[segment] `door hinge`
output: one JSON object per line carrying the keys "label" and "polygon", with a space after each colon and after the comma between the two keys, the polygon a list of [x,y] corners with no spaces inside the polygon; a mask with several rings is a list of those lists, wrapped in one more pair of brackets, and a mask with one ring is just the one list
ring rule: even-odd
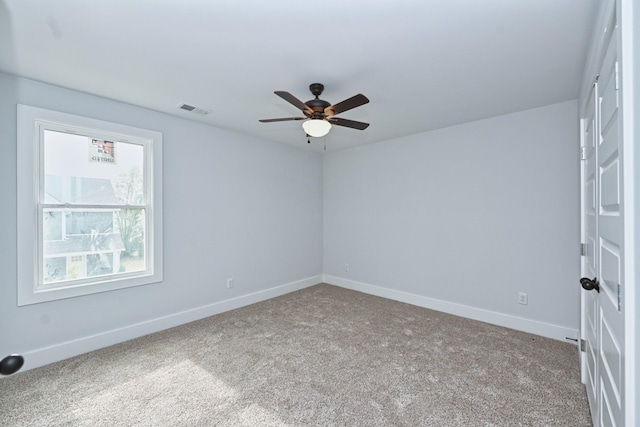
{"label": "door hinge", "polygon": [[580,147],[580,160],[586,160],[587,158],[587,147],[582,146],[584,147]]}
{"label": "door hinge", "polygon": [[616,61],[614,66],[615,68],[615,90],[618,91],[619,89],[619,65],[618,61]]}
{"label": "door hinge", "polygon": [[586,341],[582,339],[580,339],[580,351],[582,352],[586,352]]}
{"label": "door hinge", "polygon": [[588,245],[584,243],[581,243],[580,246],[580,255],[583,256],[587,256],[588,252]]}

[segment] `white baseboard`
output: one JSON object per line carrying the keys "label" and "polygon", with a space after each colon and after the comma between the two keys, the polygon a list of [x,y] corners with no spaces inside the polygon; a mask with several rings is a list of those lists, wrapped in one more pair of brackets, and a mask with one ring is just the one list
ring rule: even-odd
{"label": "white baseboard", "polygon": [[578,338],[578,330],[482,309],[364,283],[329,275],[318,275],[253,293],[191,309],[120,328],[22,353],[25,363],[20,372],[35,368],[146,335],[259,302],[312,286],[322,282],[341,287],[451,314],[567,342],[566,337]]}
{"label": "white baseboard", "polygon": [[21,354],[23,355],[25,362],[20,372],[39,367],[85,353],[153,333],[228,311],[239,308],[276,297],[321,283],[322,276],[318,275],[253,293],[191,309],[120,328],[38,349]]}
{"label": "white baseboard", "polygon": [[321,280],[325,283],[377,296],[459,316],[529,333],[566,342],[575,344],[574,341],[567,340],[567,338],[576,339],[579,335],[578,330],[538,321],[450,302],[401,291],[391,289],[329,275],[323,275]]}

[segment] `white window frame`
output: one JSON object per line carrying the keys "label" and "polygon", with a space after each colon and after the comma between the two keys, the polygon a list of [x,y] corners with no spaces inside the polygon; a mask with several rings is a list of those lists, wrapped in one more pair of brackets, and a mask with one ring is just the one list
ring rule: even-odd
{"label": "white window frame", "polygon": [[[18,306],[33,304],[161,282],[163,278],[162,211],[162,133],[30,106],[17,104],[17,234]],[[146,244],[145,253],[148,261],[146,270],[127,274],[115,274],[111,276],[100,276],[73,281],[66,285],[44,286],[40,283],[42,278],[42,245],[43,233],[42,220],[41,185],[44,161],[40,133],[44,128],[55,130],[63,129],[71,133],[88,132],[92,135],[105,135],[123,142],[143,144],[145,148],[145,169],[143,173],[148,186],[145,203],[146,217]]]}

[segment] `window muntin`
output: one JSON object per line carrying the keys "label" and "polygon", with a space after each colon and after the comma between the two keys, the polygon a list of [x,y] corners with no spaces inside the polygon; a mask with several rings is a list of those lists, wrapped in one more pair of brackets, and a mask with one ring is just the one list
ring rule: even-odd
{"label": "window muntin", "polygon": [[24,305],[162,281],[162,226],[161,157],[162,137],[160,133],[27,106],[18,105],[18,305]]}

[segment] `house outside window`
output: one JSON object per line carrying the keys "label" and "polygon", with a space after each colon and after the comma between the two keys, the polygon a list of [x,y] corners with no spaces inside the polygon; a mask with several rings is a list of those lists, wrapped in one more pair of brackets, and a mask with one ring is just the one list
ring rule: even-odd
{"label": "house outside window", "polygon": [[[126,250],[118,224],[121,219],[121,209],[70,209],[48,208],[43,210],[43,285],[51,284],[93,276],[108,275],[120,272],[140,270],[140,266],[144,264],[143,254],[132,255],[138,262],[132,267],[121,263],[121,256]],[[111,180],[102,178],[76,177],[45,175],[45,198],[49,203],[54,202],[81,205],[92,204],[96,198],[110,205],[118,205],[118,201]],[[138,214],[138,221],[135,225],[141,230],[145,230],[142,218]],[[136,242],[138,246],[144,242]],[[143,239],[143,233],[138,238]]]}
{"label": "house outside window", "polygon": [[18,304],[23,305],[158,282],[162,277],[162,232],[161,149],[162,137],[160,133],[26,106],[18,105],[18,235],[18,267],[19,271]]}

